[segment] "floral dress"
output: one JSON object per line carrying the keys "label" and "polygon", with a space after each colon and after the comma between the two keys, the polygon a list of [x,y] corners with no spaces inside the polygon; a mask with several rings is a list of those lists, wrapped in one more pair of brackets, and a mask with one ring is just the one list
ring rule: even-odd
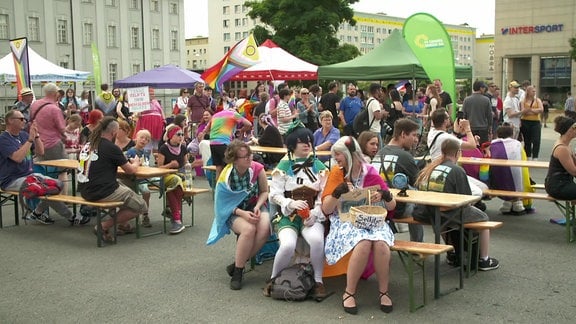
{"label": "floral dress", "polygon": [[[353,249],[361,240],[379,241],[383,241],[390,246],[394,246],[394,235],[389,226],[387,225],[378,228],[368,229],[363,229],[355,227],[352,223],[341,221],[338,215],[338,210],[330,215],[330,232],[326,238],[325,249],[326,260],[329,265],[333,265]],[[355,185],[356,188],[362,188],[375,185],[379,185],[381,189],[386,190],[387,186],[373,166],[369,164],[363,164],[361,176]],[[344,181],[344,176],[343,172],[338,166],[334,166],[330,172],[328,180],[323,196],[331,195],[335,187]]]}

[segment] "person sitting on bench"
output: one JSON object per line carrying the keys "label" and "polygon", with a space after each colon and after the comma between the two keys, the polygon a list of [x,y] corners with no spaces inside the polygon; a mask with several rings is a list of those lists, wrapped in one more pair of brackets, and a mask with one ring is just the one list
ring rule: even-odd
{"label": "person sitting on bench", "polygon": [[[461,146],[459,142],[454,139],[448,139],[442,142],[441,149],[442,155],[438,158],[434,160],[421,171],[416,181],[419,190],[426,191],[432,191],[468,195],[472,195],[465,171],[456,164],[461,153]],[[480,252],[478,263],[478,269],[484,271],[493,270],[499,268],[499,261],[489,256],[490,233],[487,229],[479,232],[480,238]],[[488,215],[479,209],[473,206],[465,206],[463,212],[463,222],[466,223],[484,221],[489,221]],[[422,222],[431,223],[431,218],[435,213],[434,207],[430,206],[417,205],[414,211],[414,219]],[[459,209],[453,209],[451,210],[441,210],[441,214],[443,218],[454,219],[460,211]],[[457,258],[455,254],[448,254],[448,264],[457,265]],[[454,244],[457,242],[447,242],[447,244]],[[457,252],[459,248],[455,246]]]}

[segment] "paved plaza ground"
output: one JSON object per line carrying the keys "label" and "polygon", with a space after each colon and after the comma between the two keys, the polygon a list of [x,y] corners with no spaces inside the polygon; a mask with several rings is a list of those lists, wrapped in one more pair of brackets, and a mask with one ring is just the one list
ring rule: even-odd
{"label": "paved plaza ground", "polygon": [[[432,273],[428,273],[430,287],[428,291],[429,305],[411,314],[408,308],[407,277],[398,256],[393,253],[389,291],[394,303],[394,310],[390,315],[379,311],[377,286],[374,278],[361,282],[358,293],[359,314],[355,316],[344,313],[341,306],[341,296],[345,283],[344,276],[325,280],[327,289],[336,293],[324,301],[285,302],[263,297],[261,291],[271,271],[271,260],[245,275],[244,288],[238,292],[229,289],[229,278],[224,269],[233,260],[234,236],[228,236],[214,246],[205,246],[213,215],[213,201],[210,194],[196,197],[196,225],[177,236],[158,235],[136,240],[134,235],[120,237],[117,245],[98,248],[90,226],[70,228],[66,219],[58,218],[55,225],[23,225],[0,230],[0,323],[296,323],[368,323],[377,322],[408,323],[572,323],[576,309],[575,268],[576,244],[566,244],[564,227],[550,223],[548,219],[562,217],[552,202],[535,201],[536,213],[523,216],[504,216],[497,213],[502,201],[495,199],[487,202],[490,219],[505,222],[504,227],[492,233],[491,255],[501,260],[500,270],[479,273],[465,282],[465,288],[434,301],[432,297]],[[556,135],[550,127],[543,130],[541,160],[547,160]],[[144,231],[160,229],[160,201],[155,194],[152,199],[153,228]],[[543,183],[546,170],[533,170],[532,177],[539,183]],[[4,209],[5,224],[12,222],[11,206]],[[432,231],[427,227],[424,240],[433,241]],[[190,207],[184,206],[185,221],[189,223]],[[457,284],[455,276],[443,281],[448,285]],[[207,182],[197,178],[196,185],[207,187]],[[398,238],[407,240],[407,233],[401,233]]]}

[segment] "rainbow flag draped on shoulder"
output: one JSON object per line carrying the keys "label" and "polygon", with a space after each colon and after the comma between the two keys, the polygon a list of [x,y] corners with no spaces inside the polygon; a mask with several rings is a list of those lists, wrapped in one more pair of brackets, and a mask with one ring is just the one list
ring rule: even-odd
{"label": "rainbow flag draped on shoulder", "polygon": [[221,91],[223,83],[231,78],[245,69],[258,63],[259,63],[259,51],[252,33],[249,36],[233,46],[219,62],[205,71],[201,76],[207,85],[219,92]]}

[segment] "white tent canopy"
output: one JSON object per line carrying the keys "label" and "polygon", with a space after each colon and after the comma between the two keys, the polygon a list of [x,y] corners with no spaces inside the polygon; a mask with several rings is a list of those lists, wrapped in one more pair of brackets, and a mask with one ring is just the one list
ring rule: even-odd
{"label": "white tent canopy", "polygon": [[258,47],[260,59],[261,62],[244,70],[230,79],[233,81],[276,80],[313,80],[317,79],[317,66],[300,59],[281,48],[275,43],[268,39]]}
{"label": "white tent canopy", "polygon": [[[30,67],[30,76],[31,82],[39,82],[44,81],[48,82],[63,81],[83,81],[88,79],[90,72],[72,70],[61,67],[45,59],[29,47],[28,51]],[[16,82],[15,69],[12,53],[9,53],[0,60],[0,82]]]}

